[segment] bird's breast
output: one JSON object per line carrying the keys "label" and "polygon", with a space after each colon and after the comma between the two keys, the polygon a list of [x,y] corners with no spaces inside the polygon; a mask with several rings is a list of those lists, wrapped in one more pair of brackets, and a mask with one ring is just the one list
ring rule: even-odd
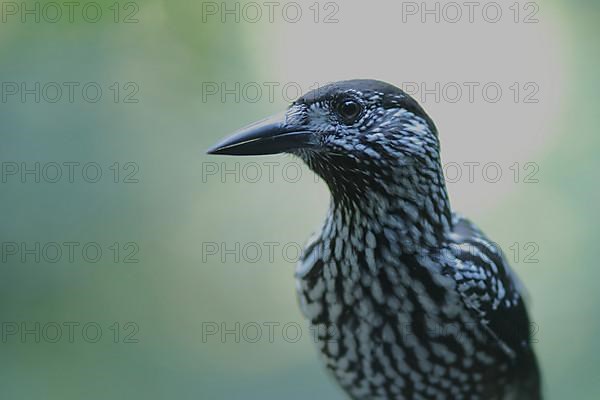
{"label": "bird's breast", "polygon": [[[354,245],[344,243],[336,251],[336,239],[316,239],[308,245],[297,268],[297,289],[302,311],[310,321],[316,333],[317,344],[326,364],[341,385],[355,398],[408,398],[418,393],[425,398],[448,398],[443,393],[454,393],[456,399],[467,393],[484,393],[485,389],[483,382],[489,379],[484,372],[499,359],[479,351],[487,339],[460,302],[451,281],[439,274],[426,258],[411,256],[383,257],[381,252],[369,255],[365,245],[360,252]],[[354,253],[344,250],[353,247]]]}

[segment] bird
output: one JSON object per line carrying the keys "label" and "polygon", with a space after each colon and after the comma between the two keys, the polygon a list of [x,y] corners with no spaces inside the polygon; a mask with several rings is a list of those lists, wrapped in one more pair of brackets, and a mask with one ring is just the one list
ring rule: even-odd
{"label": "bird", "polygon": [[438,131],[433,121],[416,100],[399,88],[386,82],[369,79],[355,79],[331,83],[302,95],[283,112],[242,129],[209,149],[208,154],[245,156],[284,153],[298,157],[327,184],[330,194],[330,204],[322,229],[310,238],[295,269],[296,289],[301,311],[316,333],[318,350],[327,370],[351,399],[427,399],[542,400],[541,376],[534,350],[525,288],[510,266],[501,249],[468,219],[451,208],[441,163]]}

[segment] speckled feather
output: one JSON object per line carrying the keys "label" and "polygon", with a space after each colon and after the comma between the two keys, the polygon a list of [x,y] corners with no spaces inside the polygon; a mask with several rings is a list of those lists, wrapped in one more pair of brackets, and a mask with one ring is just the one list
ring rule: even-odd
{"label": "speckled feather", "polygon": [[[500,250],[472,223],[451,211],[440,161],[438,134],[433,122],[413,99],[396,87],[378,81],[356,80],[332,84],[303,96],[287,112],[287,122],[309,126],[316,132],[313,148],[293,151],[329,185],[332,196],[329,212],[321,230],[308,244],[297,267],[297,287],[302,311],[318,332],[318,346],[328,369],[352,399],[426,399],[541,400],[538,368],[531,344],[528,315],[522,296],[522,288]],[[351,125],[341,123],[334,110],[340,99],[349,97],[360,103],[364,111]]]}

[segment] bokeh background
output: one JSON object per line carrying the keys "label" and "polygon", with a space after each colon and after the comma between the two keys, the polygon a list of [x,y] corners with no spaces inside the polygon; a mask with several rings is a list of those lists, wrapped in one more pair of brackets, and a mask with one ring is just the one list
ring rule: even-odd
{"label": "bokeh background", "polygon": [[[445,164],[461,167],[462,176],[448,183],[454,208],[474,219],[504,250],[528,288],[535,336],[548,399],[597,399],[600,395],[600,343],[598,241],[600,237],[599,132],[600,2],[545,0],[517,3],[517,22],[513,2],[499,2],[503,17],[495,24],[482,17],[483,1],[470,23],[466,14],[454,24],[455,10],[439,8],[440,21],[406,13],[406,2],[307,2],[275,5],[272,23],[263,2],[259,19],[249,3],[151,0],[116,3],[112,1],[80,2],[71,15],[61,2],[62,17],[49,2],[3,2],[0,18],[0,159],[3,173],[0,188],[0,323],[0,397],[8,399],[307,399],[343,399],[342,394],[324,372],[295,299],[293,272],[297,249],[320,224],[329,202],[325,186],[287,156],[240,159],[205,156],[205,149],[236,128],[284,108],[297,93],[334,80],[360,77],[381,79],[410,88],[424,84],[440,96],[415,94],[439,126]],[[490,83],[503,90],[497,102],[483,96],[481,88]],[[493,162],[503,173],[497,182],[492,170],[484,176],[481,167]],[[465,162],[481,163],[471,180]],[[66,163],[79,163],[70,183]],[[465,82],[478,83],[470,102]],[[452,82],[465,90],[458,101],[452,89]],[[70,262],[66,242],[78,242]],[[56,163],[62,166],[62,178],[54,181]],[[21,174],[39,163],[39,173]],[[74,82],[73,98],[69,100],[68,82]],[[94,263],[96,248],[103,253]]]}

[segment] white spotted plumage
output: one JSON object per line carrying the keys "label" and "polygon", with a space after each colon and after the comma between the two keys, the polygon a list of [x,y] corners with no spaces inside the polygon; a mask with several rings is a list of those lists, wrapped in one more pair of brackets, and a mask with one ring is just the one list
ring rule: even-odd
{"label": "white spotted plumage", "polygon": [[[439,145],[435,125],[413,99],[395,87],[376,81],[348,81],[335,84],[306,95],[291,106],[287,116],[317,132],[313,149],[295,151],[328,185],[332,195],[331,206],[321,231],[307,247],[297,267],[297,288],[302,312],[318,330],[319,348],[328,369],[353,399],[457,399],[540,400],[539,375],[528,332],[529,322],[522,296],[522,288],[502,254],[472,223],[451,211],[439,158]],[[363,105],[364,112],[353,124],[341,123],[335,117],[335,103],[340,96],[350,96]]]}

